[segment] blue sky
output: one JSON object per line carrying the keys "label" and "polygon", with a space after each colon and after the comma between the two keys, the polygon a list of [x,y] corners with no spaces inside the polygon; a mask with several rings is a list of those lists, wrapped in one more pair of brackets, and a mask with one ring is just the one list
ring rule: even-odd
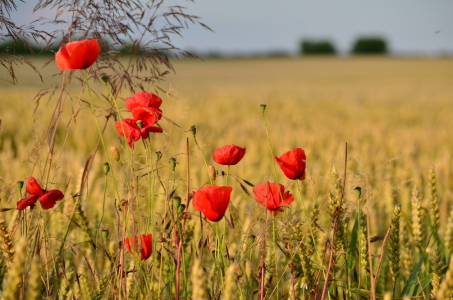
{"label": "blue sky", "polygon": [[193,27],[185,33],[184,39],[177,39],[178,45],[200,51],[217,50],[224,52],[241,52],[277,50],[297,51],[299,42],[302,38],[331,39],[340,51],[348,51],[356,37],[364,35],[381,35],[389,41],[391,50],[398,53],[433,54],[441,52],[453,52],[453,1],[448,0],[281,0],[199,0],[188,6],[189,12],[201,17],[203,21],[213,29],[215,34]]}
{"label": "blue sky", "polygon": [[[300,40],[304,38],[331,40],[341,52],[346,53],[358,36],[375,35],[384,37],[388,40],[391,52],[399,54],[431,54],[453,53],[453,0],[447,0],[196,0],[192,2],[180,0],[166,0],[171,4],[180,4],[187,7],[187,13],[199,16],[203,22],[213,29],[214,33],[194,25],[183,32],[183,38],[173,37],[173,43],[185,50],[193,50],[199,53],[205,53],[215,51],[228,54],[240,54],[275,51],[297,52]],[[34,17],[31,13],[32,4],[19,6],[19,11],[15,14],[15,18],[28,19]]]}

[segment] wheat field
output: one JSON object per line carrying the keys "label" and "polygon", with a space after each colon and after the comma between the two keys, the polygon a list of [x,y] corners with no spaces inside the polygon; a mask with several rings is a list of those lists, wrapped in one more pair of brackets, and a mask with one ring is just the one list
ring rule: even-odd
{"label": "wheat field", "polygon": [[[321,257],[328,246],[336,206],[342,206],[339,233],[334,233],[337,258],[328,292],[330,299],[395,298],[406,296],[428,298],[448,290],[446,274],[453,243],[453,217],[449,217],[453,201],[453,105],[453,58],[336,57],[181,60],[172,61],[175,70],[163,81],[147,86],[149,92],[156,92],[163,100],[162,110],[166,120],[159,121],[165,134],[152,136],[150,151],[138,146],[133,157],[114,127],[114,116],[108,119],[103,136],[107,147],[116,146],[120,151],[122,160],[111,166],[117,177],[105,176],[102,165],[109,160],[107,153],[99,146],[84,189],[79,191],[87,159],[96,152],[99,136],[82,81],[75,78],[66,94],[51,164],[49,182],[63,191],[67,197],[51,212],[38,211],[37,229],[28,231],[30,241],[46,249],[37,253],[43,263],[37,267],[32,259],[27,260],[25,274],[32,268],[40,268],[39,286],[34,288],[24,276],[21,297],[35,289],[50,299],[175,299],[175,293],[183,299],[244,299],[248,297],[263,299],[316,299],[320,297],[329,260]],[[43,77],[43,82],[27,65],[16,68],[17,86],[0,80],[0,192],[1,208],[13,208],[2,213],[4,234],[18,240],[16,254],[23,246],[14,224],[17,219],[16,203],[21,197],[15,183],[32,175],[41,180],[45,176],[50,142],[44,138],[56,106],[62,78],[52,62],[44,68],[45,60],[35,58],[34,62]],[[228,220],[220,225],[221,244],[233,266],[217,257],[207,257],[209,249],[219,247],[204,229],[197,212],[188,206],[187,234],[180,296],[172,258],[176,246],[168,242],[175,227],[166,223],[172,190],[184,200],[187,191],[196,191],[209,181],[202,155],[220,172],[228,169],[213,163],[212,154],[217,147],[235,144],[247,149],[244,159],[230,170],[234,190]],[[148,265],[139,265],[136,258],[121,262],[128,271],[123,293],[121,278],[109,264],[121,248],[121,227],[137,223],[138,228],[153,233],[153,255]],[[255,184],[276,180],[285,185],[296,197],[295,202],[270,223],[266,211],[250,196],[251,190],[242,180]],[[307,153],[307,176],[300,184],[275,174],[271,152],[278,156],[298,146]],[[398,263],[402,269],[393,278],[391,256],[381,256],[382,240],[393,220],[398,203],[401,207]],[[103,127],[111,108],[102,85],[92,84],[97,118]],[[134,221],[121,216],[120,202],[130,195],[127,182],[133,180],[139,202]],[[77,219],[67,237],[68,249],[61,257],[53,258],[72,208],[77,210]],[[149,178],[149,160],[155,151],[162,151],[159,178]],[[126,116],[124,99],[133,95],[123,89],[118,98],[120,108]],[[290,255],[286,256],[282,248],[291,242],[299,246]],[[265,114],[272,150],[269,144],[260,104],[267,104]],[[194,124],[197,130],[198,149],[189,130]],[[383,262],[379,280],[372,283],[381,258]],[[101,239],[101,229],[110,231],[109,241]],[[379,242],[352,244],[361,239],[366,241],[375,236]],[[104,245],[107,255],[87,243]],[[177,162],[175,173],[168,164],[173,156]],[[2,270],[9,269],[8,257],[4,255]],[[307,291],[297,283],[303,280],[310,282]],[[268,272],[259,280],[264,260]],[[10,283],[14,279],[3,272],[0,277]],[[225,184],[225,176],[218,176],[217,184]],[[361,186],[360,199],[353,191]],[[257,243],[249,242],[250,236],[256,236]],[[308,218],[317,220],[313,229]],[[287,257],[301,257],[297,262]],[[224,234],[227,226],[232,234]]]}

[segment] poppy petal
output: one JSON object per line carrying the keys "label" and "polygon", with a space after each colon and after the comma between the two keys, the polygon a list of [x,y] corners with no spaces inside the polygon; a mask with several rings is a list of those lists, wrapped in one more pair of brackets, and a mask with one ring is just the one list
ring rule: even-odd
{"label": "poppy petal", "polygon": [[116,126],[117,131],[120,136],[127,137],[128,141],[128,145],[132,148],[134,148],[133,145],[133,141],[136,141],[140,139],[141,135],[140,129],[135,122],[135,120],[131,119],[124,119],[120,122],[115,123],[115,128]]}
{"label": "poppy petal", "polygon": [[136,121],[140,120],[150,124],[150,125],[154,125],[155,124],[161,119],[162,115],[162,111],[159,109],[151,107],[136,107],[131,111],[134,119]]}
{"label": "poppy petal", "polygon": [[57,190],[49,190],[51,191],[47,191],[37,200],[39,200],[43,209],[46,210],[52,208],[57,203],[55,202],[61,200],[64,198],[64,194],[61,191]]}
{"label": "poppy petal", "polygon": [[36,180],[34,177],[28,177],[27,179],[26,186],[26,190],[28,194],[33,195],[40,196],[43,194],[43,190],[40,185]]}
{"label": "poppy petal", "polygon": [[28,197],[20,200],[20,201],[17,202],[17,210],[21,211],[22,210],[29,206],[32,210],[35,206],[36,201],[38,200],[39,196],[35,195],[32,195]]}
{"label": "poppy petal", "polygon": [[200,211],[211,221],[216,222],[222,219],[225,213],[229,203],[232,190],[232,187],[209,186],[205,186],[199,190],[194,193],[193,199],[192,203],[195,210]]}
{"label": "poppy petal", "polygon": [[140,236],[142,244],[141,255],[141,259],[144,260],[148,259],[151,255],[152,253],[152,234],[145,235],[143,234]]}
{"label": "poppy petal", "polygon": [[254,187],[253,191],[256,201],[264,205],[273,215],[277,215],[278,211],[283,211],[281,207],[290,205],[294,200],[293,195],[288,192],[284,192],[285,188],[283,185],[276,183],[263,183]]}
{"label": "poppy petal", "polygon": [[143,91],[137,93],[132,97],[130,97],[126,98],[126,107],[131,113],[133,109],[137,107],[150,107],[158,109],[161,105],[162,103],[162,99],[156,95],[148,92]]}
{"label": "poppy petal", "polygon": [[278,158],[274,155],[274,159],[278,164],[280,168],[283,172],[287,178],[294,180],[304,180],[305,178],[306,160],[306,156],[305,151],[300,148],[296,148],[286,152]]}
{"label": "poppy petal", "polygon": [[148,139],[149,135],[149,133],[162,133],[163,131],[163,129],[159,127],[155,126],[151,126],[147,124],[149,123],[144,123],[145,125],[141,128],[140,133],[142,138],[144,139]]}

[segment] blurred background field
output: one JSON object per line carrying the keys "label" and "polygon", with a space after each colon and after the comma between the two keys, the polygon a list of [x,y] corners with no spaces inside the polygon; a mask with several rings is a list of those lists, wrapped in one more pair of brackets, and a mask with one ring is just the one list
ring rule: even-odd
{"label": "blurred background field", "polygon": [[[157,85],[168,93],[158,92],[165,101],[162,108],[165,116],[181,127],[176,127],[163,120],[159,122],[168,134],[153,137],[157,149],[181,161],[177,166],[181,174],[185,174],[185,137],[191,137],[187,131],[191,125],[197,125],[198,139],[209,163],[214,163],[211,156],[215,148],[228,144],[248,147],[244,162],[232,168],[232,172],[256,184],[268,180],[273,171],[271,158],[261,114],[260,104],[267,104],[266,115],[276,156],[297,146],[305,149],[308,159],[308,175],[305,184],[312,200],[324,205],[326,200],[322,195],[329,184],[329,174],[333,165],[341,173],[344,166],[344,143],[348,142],[348,194],[357,185],[362,186],[367,193],[369,208],[380,207],[375,202],[392,204],[381,200],[395,201],[396,193],[407,200],[414,183],[426,190],[428,169],[434,165],[439,180],[438,187],[442,206],[441,213],[445,221],[453,193],[452,155],[453,101],[453,60],[448,58],[351,57],[349,58],[318,57],[304,58],[182,60],[173,62],[176,72]],[[53,62],[41,70],[44,60],[35,60],[35,64],[42,74],[44,82],[28,67],[23,66],[15,71],[19,82],[16,86],[2,81],[0,114],[2,121],[0,141],[0,164],[2,185],[2,207],[15,207],[15,182],[29,176],[32,165],[37,162],[38,167],[46,156],[42,153],[37,157],[34,148],[45,132],[59,92],[57,88],[50,101],[48,95],[41,97],[38,106],[35,97],[40,89],[58,86],[60,78]],[[99,136],[87,104],[77,100],[80,90],[75,80],[72,85],[71,99],[67,99],[57,141],[54,180],[69,189],[76,184],[89,154],[93,152]],[[201,157],[197,151],[192,151],[192,188],[197,189],[207,180]],[[102,189],[96,187],[97,178],[102,180],[103,151],[100,151],[93,168],[91,193],[100,193]],[[98,92],[95,100],[98,116],[105,116],[110,105],[102,98],[103,86],[94,86]],[[111,120],[106,131],[107,146],[120,146],[121,142]],[[133,95],[123,93],[119,102],[124,104],[124,98]],[[380,209],[392,211],[393,205],[384,206]],[[150,86],[148,91],[156,91],[158,86]],[[76,111],[75,122],[70,121]],[[241,198],[242,194],[236,193],[236,198]],[[196,149],[190,139],[192,150]],[[86,92],[81,99],[86,101]]]}

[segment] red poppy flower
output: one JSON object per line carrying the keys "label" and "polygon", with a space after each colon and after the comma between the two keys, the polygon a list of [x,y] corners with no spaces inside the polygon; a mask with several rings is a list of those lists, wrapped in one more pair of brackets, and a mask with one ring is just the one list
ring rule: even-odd
{"label": "red poppy flower", "polygon": [[28,177],[26,184],[26,190],[29,195],[27,198],[22,199],[17,202],[17,210],[23,210],[29,206],[31,210],[35,207],[35,203],[39,200],[43,209],[46,210],[52,208],[57,203],[55,202],[64,199],[64,194],[58,190],[48,190],[50,191],[43,190],[34,177]]}
{"label": "red poppy flower", "polygon": [[287,178],[294,180],[298,179],[303,180],[305,179],[306,159],[306,155],[304,151],[300,148],[296,148],[284,153],[280,158],[274,156],[274,160],[276,161]]}
{"label": "red poppy flower", "polygon": [[137,121],[140,120],[150,124],[153,125],[159,121],[162,117],[162,112],[160,109],[149,107],[135,107],[132,111],[132,113],[133,119]]}
{"label": "red poppy flower", "polygon": [[134,96],[126,98],[126,106],[128,110],[132,112],[134,108],[139,107],[150,107],[158,109],[161,105],[162,103],[162,99],[156,95],[148,92],[143,91],[135,94]]}
{"label": "red poppy flower", "polygon": [[[155,126],[151,126],[155,123],[142,122],[142,126],[141,128],[137,125],[137,121],[133,119],[123,119],[122,122],[114,123],[118,133],[122,136],[128,138],[128,144],[131,148],[135,148],[133,142],[139,140],[140,138],[147,139],[150,132],[159,133],[163,132],[162,128]],[[124,131],[122,130],[124,126]]]}
{"label": "red poppy flower", "polygon": [[275,216],[279,211],[283,213],[283,209],[281,207],[290,205],[294,200],[293,195],[288,192],[285,192],[285,188],[283,185],[276,183],[263,183],[254,187],[253,190],[256,201],[262,204]]}
{"label": "red poppy flower", "polygon": [[210,186],[206,186],[195,192],[194,191],[193,202],[193,206],[195,210],[200,211],[206,216],[206,218],[214,222],[220,221],[223,217],[229,204],[232,187]]}
{"label": "red poppy flower", "polygon": [[[140,235],[141,243],[141,248],[140,252],[141,256],[141,260],[145,260],[149,258],[151,256],[152,252],[152,234],[144,235],[146,234],[142,234]],[[135,252],[137,245],[136,247],[135,238],[133,238],[135,237],[125,238],[124,242],[127,249],[131,254],[134,254],[134,250]]]}
{"label": "red poppy flower", "polygon": [[87,69],[96,61],[101,50],[98,43],[97,39],[93,39],[89,40],[86,40],[70,42],[66,44],[61,46],[59,50],[55,56],[56,63],[59,69],[63,71],[70,69]]}
{"label": "red poppy flower", "polygon": [[246,147],[242,148],[237,146],[233,144],[234,145],[227,145],[216,149],[213,155],[213,159],[219,164],[224,165],[236,165],[244,156],[246,152]]}

